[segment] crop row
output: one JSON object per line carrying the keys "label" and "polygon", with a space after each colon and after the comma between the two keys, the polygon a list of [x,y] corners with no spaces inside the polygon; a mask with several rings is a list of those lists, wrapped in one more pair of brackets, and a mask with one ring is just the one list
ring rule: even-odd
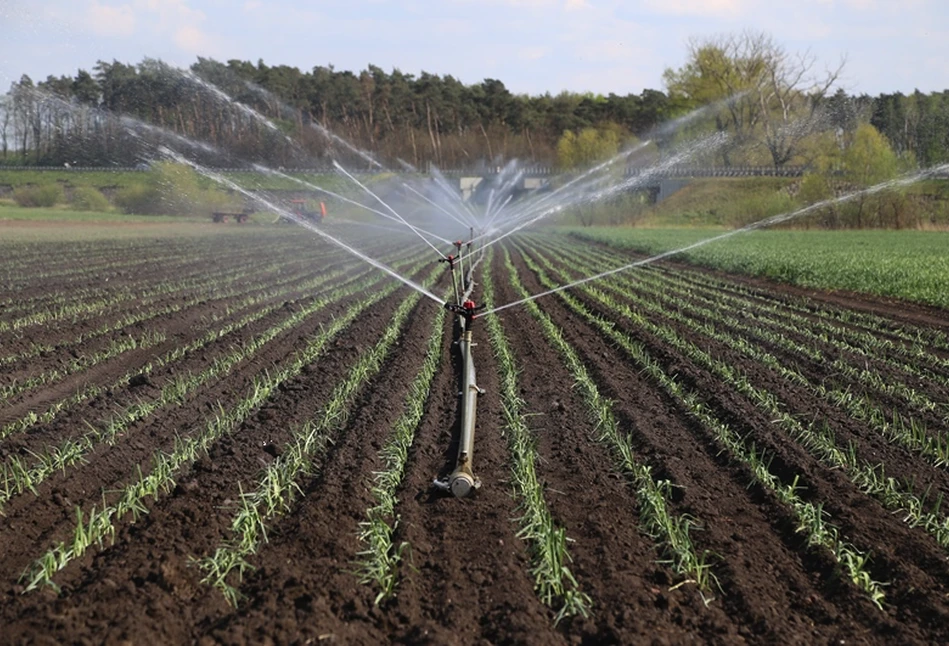
{"label": "crop row", "polygon": [[[537,475],[536,466],[538,459],[535,439],[526,421],[526,405],[521,397],[517,376],[519,368],[498,317],[492,316],[484,321],[499,368],[501,398],[504,424],[503,430],[507,438],[512,460],[512,482],[522,515],[518,520],[520,527],[518,536],[527,542],[531,556],[532,573],[535,579],[535,588],[542,601],[549,606],[559,605],[556,619],[579,614],[586,616],[592,603],[587,594],[583,592],[569,568],[570,557],[567,547],[568,540],[565,529],[556,524],[548,508],[543,487]],[[485,263],[482,280],[482,296],[485,306],[490,310],[494,305],[494,290],[489,271],[493,252]]]}
{"label": "crop row", "polygon": [[[200,568],[207,574],[204,580],[219,589],[232,604],[236,604],[238,597],[237,588],[226,581],[233,570],[243,573],[248,567],[247,558],[256,552],[262,542],[266,541],[266,523],[277,515],[291,510],[294,499],[301,490],[297,482],[302,475],[313,475],[316,464],[336,435],[346,425],[357,394],[363,386],[378,374],[386,357],[397,340],[409,315],[419,301],[420,295],[415,291],[399,305],[379,341],[359,356],[349,374],[334,389],[329,399],[315,419],[293,433],[293,438],[283,451],[264,471],[253,490],[240,494],[240,506],[230,522],[232,536],[217,547],[213,555],[199,559]],[[428,288],[442,272],[436,267],[422,284]]]}
{"label": "crop row", "polygon": [[[854,443],[842,448],[836,443],[834,430],[827,421],[805,425],[787,410],[787,405],[775,393],[753,383],[751,378],[739,369],[703,350],[695,343],[676,333],[672,327],[655,323],[649,318],[633,310],[624,302],[619,302],[600,289],[584,287],[583,291],[614,313],[668,343],[694,362],[743,395],[791,437],[829,467],[843,470],[860,490],[879,501],[888,509],[903,516],[905,522],[914,527],[919,526],[931,534],[942,547],[949,547],[949,518],[940,512],[941,496],[934,501],[927,502],[927,494],[913,492],[911,483],[902,483],[888,476],[883,463],[873,463],[860,459]],[[757,357],[763,363],[769,363],[766,353],[752,350],[750,356]],[[736,348],[744,343],[731,336]],[[570,279],[566,274],[560,274],[564,280]]]}
{"label": "crop row", "polygon": [[[615,322],[592,311],[577,298],[565,292],[559,292],[558,296],[571,310],[592,325],[626,354],[635,364],[670,396],[686,414],[698,420],[709,435],[735,460],[744,465],[755,482],[767,490],[788,509],[798,523],[798,531],[805,533],[809,545],[826,548],[854,584],[865,592],[870,600],[881,606],[884,596],[881,585],[872,576],[867,566],[869,559],[867,553],[859,550],[841,536],[839,529],[829,520],[823,506],[803,499],[800,494],[800,473],[786,482],[770,471],[768,457],[746,441],[715,413],[714,409],[695,392],[690,390],[670,375],[644,345],[619,329]],[[524,261],[545,288],[556,287],[555,281],[548,276],[544,268],[525,256]],[[608,297],[603,297],[610,311],[622,310],[624,304]],[[554,266],[541,257],[541,261],[550,271]],[[594,293],[593,288],[583,288],[583,292]]]}
{"label": "crop row", "polygon": [[[888,413],[867,394],[862,395],[854,389],[854,384],[871,393],[903,399],[903,403],[916,407],[925,412],[942,410],[943,415],[949,414],[944,404],[937,403],[923,393],[904,385],[883,379],[877,372],[851,365],[839,358],[824,357],[818,346],[798,344],[789,334],[772,331],[768,326],[748,324],[733,316],[730,309],[694,294],[684,295],[667,285],[651,286],[648,277],[636,281],[634,291],[615,278],[604,282],[608,289],[620,295],[654,319],[658,317],[673,320],[705,336],[716,340],[757,362],[766,365],[790,383],[805,389],[813,395],[831,405],[842,409],[880,435],[932,460],[936,466],[949,465],[949,437],[938,428],[929,429],[923,420],[896,412]],[[762,345],[755,345],[748,339],[758,339],[760,343],[780,348],[795,356],[829,364],[840,374],[854,378],[853,382],[843,387],[814,382],[788,362],[766,351]],[[596,271],[598,266],[585,264],[576,255],[566,255],[573,266],[582,271]],[[806,336],[808,331],[804,327],[798,334]]]}
{"label": "crop row", "polygon": [[[642,531],[656,540],[664,556],[669,561],[674,572],[684,577],[678,585],[688,582],[696,584],[703,595],[711,596],[715,580],[707,552],[698,553],[691,538],[691,531],[697,521],[692,517],[672,513],[669,509],[672,485],[669,480],[655,478],[652,468],[636,456],[630,436],[621,431],[614,412],[612,402],[603,396],[576,349],[565,338],[563,332],[535,301],[528,301],[525,306],[530,314],[538,321],[548,341],[558,352],[573,377],[587,407],[591,421],[597,430],[597,439],[609,448],[618,468],[631,482],[639,499]],[[529,293],[523,285],[508,252],[505,248],[505,264],[511,284],[519,298],[527,298]]]}
{"label": "crop row", "polygon": [[[297,326],[307,318],[330,304],[366,290],[380,281],[378,274],[367,271],[353,275],[336,289],[322,296],[318,297],[248,341],[218,357],[206,368],[198,373],[185,372],[177,374],[164,385],[157,396],[150,400],[139,400],[114,415],[102,426],[90,426],[88,431],[77,438],[69,438],[56,445],[51,445],[33,453],[33,463],[29,464],[18,456],[11,456],[0,468],[0,506],[13,496],[28,490],[35,491],[36,486],[55,473],[80,462],[100,444],[110,445],[132,425],[148,417],[160,409],[184,404],[199,388],[220,379],[236,366],[252,357],[257,351],[279,335]],[[188,345],[178,347],[166,355],[156,359],[148,365],[161,366],[168,365],[228,334],[242,329],[279,308],[276,304],[253,312],[242,318],[207,334]],[[133,370],[120,378],[127,381],[132,374],[143,374]],[[321,282],[326,282],[336,277],[331,274],[322,276]]]}
{"label": "crop row", "polygon": [[279,386],[297,375],[305,366],[313,363],[325,350],[329,342],[350,325],[359,315],[396,290],[398,285],[391,282],[352,305],[341,315],[316,334],[306,339],[306,346],[295,353],[279,367],[256,377],[251,388],[226,410],[222,408],[205,422],[200,430],[185,437],[178,437],[172,451],[157,450],[150,460],[152,466],[147,475],[140,472],[139,477],[117,492],[103,495],[103,506],[98,509],[94,506],[86,513],[77,511],[77,521],[70,539],[59,542],[34,562],[22,576],[29,590],[42,585],[53,585],[52,576],[94,545],[102,546],[107,539],[114,540],[117,521],[131,512],[133,519],[147,512],[146,499],[157,498],[173,486],[175,476],[221,438],[235,431],[251,412],[263,404]]}

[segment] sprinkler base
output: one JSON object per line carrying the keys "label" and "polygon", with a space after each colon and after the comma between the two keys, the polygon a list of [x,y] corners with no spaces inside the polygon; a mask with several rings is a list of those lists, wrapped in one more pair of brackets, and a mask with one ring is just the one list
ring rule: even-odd
{"label": "sprinkler base", "polygon": [[475,490],[480,489],[481,484],[480,480],[465,472],[451,474],[448,478],[441,479],[436,478],[432,484],[439,490],[452,494],[455,498],[463,498],[468,496]]}

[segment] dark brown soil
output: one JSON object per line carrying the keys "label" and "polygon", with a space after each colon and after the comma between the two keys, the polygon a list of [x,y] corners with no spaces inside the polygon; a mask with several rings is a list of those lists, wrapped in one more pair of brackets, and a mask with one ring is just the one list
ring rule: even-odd
{"label": "dark brown soil", "polygon": [[[268,523],[268,535],[239,584],[241,604],[231,607],[194,564],[231,536],[229,524],[239,500],[300,426],[319,417],[334,387],[346,378],[359,356],[377,342],[409,288],[401,287],[343,329],[317,361],[280,386],[268,401],[175,478],[174,487],[148,504],[148,515],[118,520],[115,540],[94,548],[53,577],[60,590],[48,588],[26,593],[19,578],[24,569],[57,541],[70,539],[78,505],[86,511],[151,466],[151,455],[198,431],[219,407],[232,408],[252,388],[254,377],[283,365],[305,342],[367,293],[355,293],[312,314],[230,371],[190,393],[183,405],[160,408],[72,466],[4,505],[0,525],[0,624],[3,643],[417,643],[421,644],[924,643],[949,643],[949,551],[921,527],[911,527],[782,431],[748,399],[667,343],[576,290],[573,295],[645,347],[667,372],[696,392],[716,415],[772,457],[771,469],[785,484],[798,477],[802,497],[821,506],[844,540],[870,555],[872,577],[889,585],[880,611],[849,581],[828,551],[809,547],[792,514],[774,495],[753,484],[749,466],[732,461],[709,431],[616,346],[554,295],[537,301],[581,357],[640,459],[675,486],[669,511],[694,519],[693,542],[710,560],[718,587],[704,595],[671,568],[655,539],[642,530],[638,493],[598,434],[571,375],[527,308],[511,308],[498,315],[519,366],[519,384],[539,454],[537,468],[552,516],[569,538],[570,570],[592,602],[590,616],[555,621],[556,610],[536,597],[529,550],[518,534],[519,503],[513,494],[497,367],[487,336],[476,322],[479,405],[474,465],[484,486],[468,500],[456,500],[432,489],[432,480],[449,466],[458,428],[458,362],[450,327],[399,495],[395,543],[407,545],[396,596],[375,606],[376,590],[358,580],[359,526],[372,502],[370,488],[385,444],[425,352],[436,304],[424,298],[415,306],[378,375],[359,390],[352,412],[315,468],[297,481],[302,493],[291,510]],[[55,350],[4,365],[0,386],[60,366],[63,351],[88,356],[124,334],[162,331],[168,340],[151,348],[133,351],[0,403],[0,425],[47,408],[91,383],[103,392],[0,442],[2,464],[81,434],[136,402],[151,401],[174,376],[203,369],[365,269],[363,265],[291,228],[232,231],[218,238],[202,226],[200,235],[151,234],[82,242],[82,254],[57,241],[19,243],[0,263],[14,278],[0,285],[0,321],[12,321],[34,310],[113,295],[116,301],[96,314],[0,332],[0,359],[27,351],[36,342]],[[705,337],[675,318],[657,315],[653,320],[740,370],[804,423],[828,423],[841,446],[851,441],[859,455],[932,500],[949,493],[947,470],[914,452],[888,442],[859,420],[720,341]],[[947,312],[853,295],[818,293],[676,265],[678,273],[717,280],[716,288],[694,284],[704,297],[742,292],[749,301],[808,308],[816,322],[824,311],[858,311],[882,318],[879,338],[949,331]],[[277,305],[261,319],[137,380],[117,386],[121,375],[248,313]],[[867,386],[828,371],[824,363],[747,338],[815,384],[859,390]],[[889,413],[924,422],[929,433],[947,433],[943,414],[917,411],[894,395],[867,389],[865,395]],[[903,372],[827,344],[814,346],[825,356],[858,363],[891,381],[908,379]],[[130,329],[77,339],[139,308],[155,312],[180,302],[188,306],[144,319]],[[518,299],[498,251],[488,270],[499,304]],[[517,276],[530,292],[542,291],[541,282],[511,245]],[[319,272],[347,271],[314,293],[303,286]],[[911,385],[936,399],[946,395],[944,383],[917,379]],[[574,269],[540,243],[529,254],[550,259],[569,274]],[[225,293],[208,282],[214,272],[235,277]],[[282,293],[238,308],[248,296],[262,295],[279,283]],[[160,293],[157,287],[176,280],[182,288]],[[420,281],[435,264],[426,264],[413,274]],[[595,246],[572,242],[578,248],[595,256]],[[377,240],[376,258],[389,253]]]}

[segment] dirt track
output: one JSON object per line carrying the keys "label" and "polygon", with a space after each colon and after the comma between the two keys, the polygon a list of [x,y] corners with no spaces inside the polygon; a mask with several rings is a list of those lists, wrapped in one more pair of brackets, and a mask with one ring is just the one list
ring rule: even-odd
{"label": "dirt track", "polygon": [[[243,601],[232,609],[193,563],[225,539],[237,500],[288,441],[291,430],[318,415],[332,390],[388,325],[388,315],[410,292],[401,287],[341,332],[320,359],[287,382],[250,418],[177,477],[171,491],[148,503],[148,515],[119,522],[115,542],[90,551],[53,577],[61,592],[48,588],[24,594],[20,573],[52,543],[70,536],[77,505],[87,509],[151,464],[150,455],[191,432],[219,406],[230,407],[263,371],[271,370],[362,296],[356,293],[315,312],[225,375],[190,393],[185,405],[164,407],[132,425],[110,446],[100,446],[83,461],[9,501],[0,522],[3,642],[266,643],[536,643],[936,643],[949,641],[947,550],[921,527],[913,527],[782,431],[764,411],[676,348],[577,289],[576,298],[646,347],[666,372],[696,391],[714,412],[771,457],[771,467],[786,483],[798,476],[802,495],[821,506],[848,542],[869,553],[872,577],[888,584],[880,611],[844,575],[828,551],[808,546],[788,508],[753,481],[748,467],[730,459],[712,435],[607,338],[554,295],[538,301],[582,358],[640,457],[674,486],[671,510],[695,519],[694,543],[711,556],[718,588],[707,605],[696,589],[662,562],[654,539],[640,531],[638,496],[597,436],[568,369],[525,307],[507,309],[499,316],[520,367],[521,389],[536,437],[547,505],[570,539],[571,571],[592,601],[592,615],[553,623],[555,612],[534,595],[528,550],[517,535],[518,502],[511,496],[509,451],[502,430],[497,367],[485,337],[476,355],[480,387],[475,465],[484,486],[473,499],[460,501],[434,493],[430,483],[449,461],[452,432],[457,430],[457,368],[449,333],[399,496],[396,542],[410,544],[396,598],[374,605],[375,592],[353,574],[362,544],[356,539],[383,444],[420,365],[436,304],[424,299],[416,306],[378,376],[361,390],[352,414],[313,473],[298,482],[304,495],[289,513],[275,521],[239,587]],[[0,442],[0,457],[28,456],[54,441],[83,434],[87,427],[135,402],[153,398],[175,374],[201,369],[307,304],[318,295],[302,286],[313,267],[363,270],[331,249],[280,233],[255,250],[239,235],[224,245],[206,240],[168,239],[152,247],[125,244],[102,252],[102,264],[170,257],[159,270],[104,269],[69,278],[69,258],[44,268],[54,276],[16,282],[0,293],[9,305],[0,320],[15,320],[14,302],[103,288],[102,270],[134,296],[94,315],[0,333],[3,356],[28,351],[32,342],[55,346],[145,305],[141,294],[165,280],[197,279],[211,267],[223,277],[243,267],[269,267],[235,282],[244,291],[216,296],[203,284],[160,296],[146,307],[190,306],[138,322],[136,330],[162,330],[167,340],[153,348],[136,350],[0,403],[0,425],[41,410],[89,383],[102,384],[103,392]],[[745,373],[754,384],[773,393],[792,416],[833,426],[838,444],[852,442],[861,459],[885,465],[887,475],[931,496],[949,493],[947,469],[874,433],[867,424],[821,398],[806,383],[858,390],[860,383],[806,356],[751,339],[805,378],[797,385],[727,344],[701,335],[680,320],[654,315],[653,320]],[[870,333],[903,345],[900,329],[934,339],[949,331],[944,312],[838,294],[820,294],[670,265],[664,271],[694,282],[695,298],[718,299],[746,293],[749,313],[757,302],[805,311],[817,322],[836,310],[871,314],[890,322]],[[934,402],[949,402],[949,376],[938,364],[923,366],[931,378],[909,378],[891,365],[904,356],[897,347],[880,351],[880,362],[787,333],[827,357],[864,365],[891,382],[904,381]],[[274,304],[264,317],[135,382],[120,383],[121,375],[229,320]],[[510,248],[519,278],[531,293],[544,289],[520,255],[551,260],[569,274],[574,267],[545,246],[548,242]],[[891,393],[869,394],[884,412],[919,419],[932,434],[946,434],[946,421],[936,412],[918,412]],[[28,378],[61,363],[56,351],[4,366],[3,384]],[[488,268],[500,303],[517,300],[499,253]],[[239,310],[226,308],[280,280],[289,290]],[[91,354],[124,329],[71,346],[77,354]],[[597,249],[575,241],[572,248],[594,260]],[[23,262],[38,262],[42,248],[25,249]],[[329,280],[319,294],[350,281],[349,275]],[[933,358],[948,359],[949,351],[933,346]],[[432,270],[429,264],[414,274],[419,281]]]}

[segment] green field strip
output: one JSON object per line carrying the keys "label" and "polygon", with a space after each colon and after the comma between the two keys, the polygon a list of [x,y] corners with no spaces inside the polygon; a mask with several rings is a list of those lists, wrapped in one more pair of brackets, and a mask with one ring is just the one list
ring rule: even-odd
{"label": "green field strip", "polygon": [[[826,231],[763,230],[738,234],[675,256],[691,263],[731,272],[761,277],[811,288],[840,289],[908,300],[945,308],[949,306],[949,291],[944,288],[949,282],[949,233],[937,231],[885,231],[881,230]],[[571,231],[571,235],[603,243],[618,248],[653,254],[676,249],[723,234],[722,230],[615,228]]]}

